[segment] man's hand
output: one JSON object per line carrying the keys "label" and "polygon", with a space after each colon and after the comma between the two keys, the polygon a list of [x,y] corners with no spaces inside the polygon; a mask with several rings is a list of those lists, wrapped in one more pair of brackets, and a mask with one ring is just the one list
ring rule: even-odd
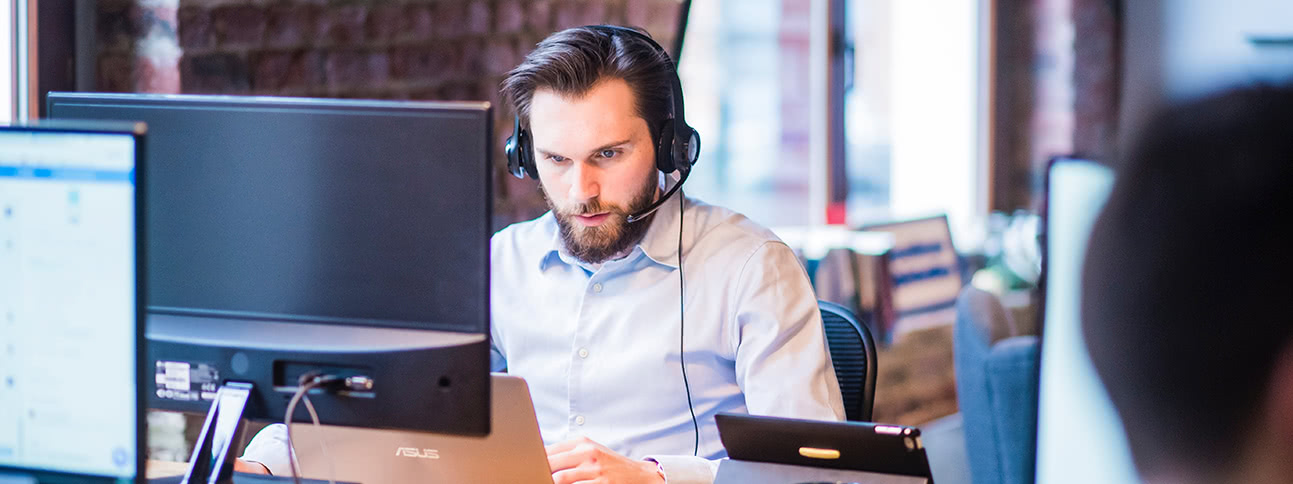
{"label": "man's hand", "polygon": [[648,484],[662,484],[666,481],[660,474],[656,463],[633,460],[618,454],[608,448],[584,437],[546,447],[550,467],[553,473],[554,484]]}
{"label": "man's hand", "polygon": [[264,465],[257,462],[251,462],[240,459],[236,459],[234,463],[234,471],[253,474],[260,474],[267,475],[271,473],[268,470]]}

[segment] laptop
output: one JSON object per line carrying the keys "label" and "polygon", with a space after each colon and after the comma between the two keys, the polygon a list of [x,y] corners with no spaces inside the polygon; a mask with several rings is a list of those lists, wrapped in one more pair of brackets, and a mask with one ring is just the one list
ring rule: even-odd
{"label": "laptop", "polygon": [[528,386],[522,378],[494,373],[491,377],[491,434],[485,437],[470,437],[429,433],[344,427],[294,424],[291,430],[302,477],[364,483],[423,482],[549,484],[553,483]]}

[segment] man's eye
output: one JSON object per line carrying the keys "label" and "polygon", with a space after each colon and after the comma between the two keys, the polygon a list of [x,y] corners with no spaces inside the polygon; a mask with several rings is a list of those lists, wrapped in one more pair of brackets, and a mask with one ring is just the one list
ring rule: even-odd
{"label": "man's eye", "polygon": [[618,153],[614,150],[611,149],[601,150],[600,155],[604,158],[611,158],[617,155]]}
{"label": "man's eye", "polygon": [[567,159],[563,157],[558,155],[549,155],[548,158],[552,161],[556,163],[560,163],[565,161]]}

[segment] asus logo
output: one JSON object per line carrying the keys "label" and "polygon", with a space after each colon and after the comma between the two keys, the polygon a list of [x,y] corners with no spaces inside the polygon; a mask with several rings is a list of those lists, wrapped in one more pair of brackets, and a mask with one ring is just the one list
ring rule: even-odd
{"label": "asus logo", "polygon": [[440,457],[436,449],[421,449],[409,447],[399,447],[395,452],[395,456],[426,459],[439,459]]}

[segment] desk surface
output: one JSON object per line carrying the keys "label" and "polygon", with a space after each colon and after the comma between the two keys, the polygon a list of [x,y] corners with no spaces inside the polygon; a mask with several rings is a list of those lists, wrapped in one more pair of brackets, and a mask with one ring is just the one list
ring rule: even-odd
{"label": "desk surface", "polygon": [[168,477],[185,474],[188,468],[188,462],[178,462],[154,460],[146,460],[146,470],[145,474],[147,479],[154,479]]}

